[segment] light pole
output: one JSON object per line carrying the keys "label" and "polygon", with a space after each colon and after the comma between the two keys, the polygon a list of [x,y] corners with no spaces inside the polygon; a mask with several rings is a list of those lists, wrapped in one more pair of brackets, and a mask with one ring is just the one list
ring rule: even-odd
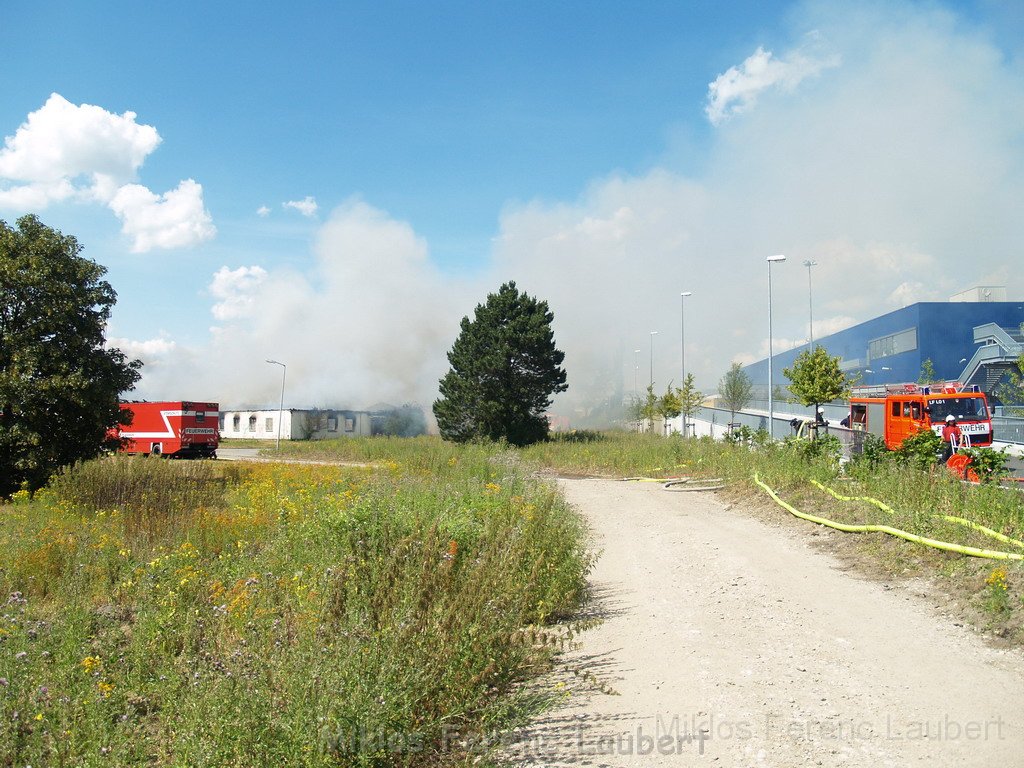
{"label": "light pole", "polygon": [[[686,291],[680,293],[681,299],[681,375],[680,388],[685,387],[686,378],[685,355],[685,298],[692,295],[692,291]],[[687,434],[686,414],[684,412],[681,418],[682,433],[685,438]]]}
{"label": "light pole", "polygon": [[634,352],[634,399],[638,398],[638,379],[639,361],[640,349],[636,349]]}
{"label": "light pole", "polygon": [[651,390],[653,393],[654,375],[654,370],[653,349],[654,337],[659,331],[650,331],[650,380]]}
{"label": "light pole", "polygon": [[816,266],[817,262],[810,260],[804,260],[803,264],[808,270],[809,304],[809,350],[813,352],[813,311],[812,292],[811,271],[811,267]]}
{"label": "light pole", "polygon": [[634,407],[638,408],[637,413],[638,417],[636,423],[636,430],[638,434],[641,429],[642,418],[639,409],[638,384],[639,358],[641,351],[640,349],[634,349]]}
{"label": "light pole", "polygon": [[265,361],[270,364],[278,365],[282,367],[282,381],[278,420],[277,431],[277,440],[276,447],[278,451],[280,450],[281,430],[283,415],[283,404],[285,388],[286,373],[287,367],[285,364],[275,360],[268,360]]}
{"label": "light pole", "polygon": [[768,372],[768,388],[769,434],[771,439],[774,440],[773,405],[773,345],[772,312],[771,269],[773,263],[782,262],[786,260],[786,256],[780,254],[767,257],[768,271],[768,319],[769,341]]}

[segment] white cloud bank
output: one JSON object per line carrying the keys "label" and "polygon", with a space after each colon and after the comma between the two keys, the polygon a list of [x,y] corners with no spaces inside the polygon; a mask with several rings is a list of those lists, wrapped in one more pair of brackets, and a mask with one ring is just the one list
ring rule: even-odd
{"label": "white cloud bank", "polygon": [[202,186],[190,179],[181,182],[178,187],[159,196],[133,181],[145,160],[162,142],[154,126],[138,124],[135,112],[115,114],[90,104],[74,105],[55,92],[40,109],[32,112],[12,136],[8,136],[0,153],[0,207],[23,211],[41,210],[52,204],[66,201],[95,202],[108,206],[122,222],[122,232],[131,239],[132,252],[189,247],[214,237],[216,231],[202,198]]}
{"label": "white cloud bank", "polygon": [[[1020,264],[1024,224],[1018,208],[1024,196],[1024,76],[984,32],[934,5],[825,3],[807,3],[794,14],[796,50],[803,51],[810,32],[842,62],[784,91],[785,78],[761,77],[781,87],[740,88],[745,77],[756,81],[756,68],[738,64],[731,98],[722,87],[721,120],[713,134],[699,175],[685,175],[665,165],[637,175],[613,175],[595,180],[576,200],[515,205],[502,214],[490,272],[472,285],[442,278],[430,260],[426,244],[406,225],[360,202],[344,205],[320,228],[313,265],[303,273],[235,265],[219,272],[210,288],[219,324],[208,349],[170,355],[193,366],[146,370],[144,385],[157,395],[180,391],[182,381],[196,384],[195,398],[272,403],[279,377],[262,362],[267,356],[287,362],[291,404],[367,404],[382,400],[431,402],[460,318],[507,278],[551,303],[558,345],[566,351],[570,390],[560,403],[565,410],[648,383],[651,329],[660,331],[654,339],[654,376],[658,390],[680,377],[680,291],[694,292],[686,301],[686,363],[704,390],[713,389],[732,359],[746,359],[767,349],[767,255],[785,252],[789,260],[773,268],[775,347],[808,336],[808,276],[800,261],[813,258],[815,336],[922,299],[941,300],[992,275],[1006,275],[1011,297],[1024,295]],[[794,55],[784,49],[774,60],[794,62]],[[642,350],[636,372],[633,349]]]}

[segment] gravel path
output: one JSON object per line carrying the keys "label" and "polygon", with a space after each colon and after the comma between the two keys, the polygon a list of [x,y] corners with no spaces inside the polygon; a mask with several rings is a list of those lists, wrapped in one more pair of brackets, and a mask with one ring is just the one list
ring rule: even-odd
{"label": "gravel path", "polygon": [[561,705],[531,726],[507,752],[512,764],[528,766],[1013,766],[1024,765],[1024,655],[989,648],[978,635],[941,618],[920,599],[901,588],[864,580],[843,571],[839,560],[812,547],[803,532],[769,525],[722,505],[713,494],[667,493],[657,485],[595,480],[563,480],[560,487],[593,527],[595,549],[603,551],[590,578],[602,624],[581,634],[581,648],[567,653],[558,673],[543,683],[564,696]]}

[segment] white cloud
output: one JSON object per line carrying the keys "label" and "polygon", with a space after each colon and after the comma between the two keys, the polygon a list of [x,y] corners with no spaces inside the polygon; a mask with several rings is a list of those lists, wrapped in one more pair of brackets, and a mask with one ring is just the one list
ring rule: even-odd
{"label": "white cloud", "polygon": [[303,200],[297,201],[289,201],[282,204],[283,208],[292,208],[300,212],[303,216],[312,217],[317,213],[318,205],[312,196],[306,196]]}
{"label": "white cloud", "polygon": [[171,249],[194,246],[214,236],[216,231],[202,200],[202,187],[191,179],[183,181],[176,188],[159,196],[133,181],[146,158],[162,143],[156,128],[138,123],[136,113],[128,111],[119,115],[89,104],[74,105],[55,92],[38,111],[32,112],[12,137],[8,136],[0,153],[0,207],[27,211],[40,210],[53,203],[72,200],[105,204],[122,220],[122,231],[131,238],[131,251],[141,253],[157,248]]}
{"label": "white cloud", "polygon": [[231,271],[227,266],[223,266],[214,275],[208,290],[210,294],[216,301],[211,310],[215,319],[222,321],[242,319],[251,315],[255,308],[256,294],[267,279],[267,271],[260,266],[240,267]]}
{"label": "white cloud", "polygon": [[265,205],[263,205],[258,208],[256,212],[259,217],[264,218],[270,215],[270,208]]}
{"label": "white cloud", "polygon": [[31,113],[13,136],[8,136],[0,153],[0,177],[17,182],[45,184],[84,177],[91,181],[94,174],[103,174],[123,182],[131,179],[147,157],[162,141],[153,126],[137,124],[134,111],[118,115],[89,104],[74,105],[54,92],[39,110]]}
{"label": "white cloud", "polygon": [[108,338],[106,347],[120,349],[129,359],[140,359],[145,363],[153,359],[165,356],[173,352],[177,346],[175,342],[165,336],[141,341],[118,337]]}
{"label": "white cloud", "polygon": [[779,88],[785,91],[792,91],[805,79],[819,74],[823,69],[838,66],[839,58],[834,55],[820,56],[797,49],[789,52],[779,60],[761,46],[738,67],[732,67],[709,84],[706,113],[711,123],[717,125],[730,116],[741,113],[754,106],[760,94],[771,88]]}
{"label": "white cloud", "polygon": [[169,249],[193,246],[213,237],[216,232],[209,214],[203,206],[202,187],[191,178],[181,182],[177,188],[158,196],[142,185],[131,184],[122,186],[109,202],[109,207],[122,220],[122,232],[132,238],[132,251],[138,253],[146,252],[155,248]]}

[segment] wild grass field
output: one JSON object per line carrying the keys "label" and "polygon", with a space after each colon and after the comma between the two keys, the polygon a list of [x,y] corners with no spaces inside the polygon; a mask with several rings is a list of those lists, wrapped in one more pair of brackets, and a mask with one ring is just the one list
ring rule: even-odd
{"label": "wild grass field", "polygon": [[434,765],[459,760],[456,734],[500,727],[526,702],[515,699],[519,683],[542,666],[550,653],[541,625],[571,614],[578,604],[588,563],[580,523],[551,486],[529,477],[512,454],[481,448],[453,450],[442,447],[390,458],[371,469],[284,465],[254,465],[119,458],[90,462],[59,477],[33,500],[22,495],[0,511],[0,766],[239,766]]}
{"label": "wild grass field", "polygon": [[[0,508],[0,766],[404,766],[469,764],[481,757],[460,746],[466,734],[495,734],[541,703],[526,681],[545,668],[553,651],[551,623],[572,617],[582,601],[589,562],[584,525],[545,476],[564,475],[721,477],[727,499],[787,520],[752,481],[755,473],[801,510],[852,523],[875,522],[966,545],[1020,551],[943,517],[954,514],[1024,541],[1022,495],[995,486],[967,486],[941,470],[921,471],[889,461],[855,463],[842,470],[834,460],[791,446],[749,446],[631,434],[570,433],[519,451],[492,445],[453,446],[434,438],[379,438],[285,444],[280,457],[366,463],[366,467],[171,461],[121,457],[85,463],[61,475],[32,499],[22,493]],[[989,627],[1020,638],[1022,565],[963,557],[869,534],[846,537],[883,573],[934,576],[959,589]],[[892,506],[892,514],[865,502],[840,502],[810,483],[814,479],[849,496],[873,496]]]}

